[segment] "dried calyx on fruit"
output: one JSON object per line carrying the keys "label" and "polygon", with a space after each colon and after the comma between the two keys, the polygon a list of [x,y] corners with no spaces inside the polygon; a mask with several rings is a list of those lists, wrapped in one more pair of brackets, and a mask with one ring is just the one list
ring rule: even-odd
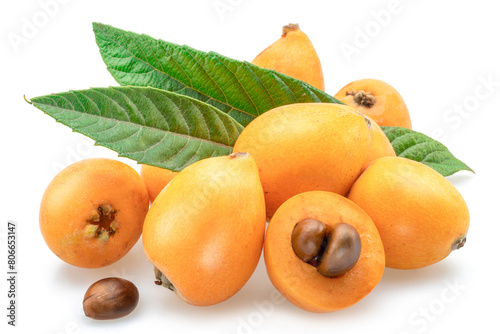
{"label": "dried calyx on fruit", "polygon": [[291,244],[296,255],[303,261],[317,268],[318,272],[323,276],[331,278],[340,276],[344,274],[354,267],[358,260],[361,253],[361,242],[359,234],[352,225],[344,223],[339,223],[329,228],[322,222],[315,219],[306,219],[297,223],[292,232]]}
{"label": "dried calyx on fruit", "polygon": [[368,92],[363,91],[363,90],[356,91],[358,92],[350,91],[346,92],[346,96],[353,96],[356,103],[361,106],[368,107],[368,108],[373,106],[376,102],[376,98]]}
{"label": "dried calyx on fruit", "polygon": [[154,269],[155,278],[156,278],[155,284],[160,286],[160,285],[172,291],[176,292],[175,286],[171,283],[167,276],[165,275],[155,266]]}
{"label": "dried calyx on fruit", "polygon": [[89,220],[87,220],[88,224],[86,227],[86,235],[89,237],[96,237],[102,240],[107,241],[111,235],[115,233],[118,227],[118,223],[116,220],[116,215],[117,211],[112,208],[111,205],[106,204],[104,205],[99,205],[97,209],[93,210],[93,211]]}

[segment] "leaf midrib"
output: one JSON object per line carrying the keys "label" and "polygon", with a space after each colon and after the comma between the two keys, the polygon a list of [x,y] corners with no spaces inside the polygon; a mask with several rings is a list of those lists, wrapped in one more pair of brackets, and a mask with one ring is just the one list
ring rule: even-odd
{"label": "leaf midrib", "polygon": [[[425,142],[415,143],[415,144],[404,148],[404,150],[398,153],[400,154],[397,155],[401,156],[402,155],[409,150],[414,148],[416,147],[423,146],[425,147],[431,142],[427,141],[423,141]],[[430,153],[439,152],[448,152],[450,151],[445,148],[442,148],[442,147],[438,149]],[[399,137],[395,140],[399,140],[400,138],[404,138],[407,136],[405,135],[400,137]],[[426,157],[430,155],[431,154],[425,154]],[[392,145],[392,142],[391,143]]]}
{"label": "leaf midrib", "polygon": [[[161,71],[155,67],[148,63],[137,57],[125,48],[119,43],[110,35],[102,30],[98,23],[98,27],[101,32],[112,40],[114,44],[119,46],[123,50],[133,58],[146,65],[151,68],[153,72],[157,72],[162,74],[174,81],[180,84],[189,89],[209,98],[208,100],[213,100],[218,102],[228,107],[232,110],[236,110],[244,114],[248,115],[252,117],[256,117],[256,116],[241,109],[235,107],[231,105],[227,102],[227,96],[225,102],[222,101],[209,96],[197,89],[191,86],[188,86],[182,82],[163,71]],[[111,68],[108,64],[107,67],[116,81],[121,82],[121,80],[114,75],[113,71],[127,74],[131,74],[130,73]],[[248,94],[248,92],[244,89],[243,89],[249,98],[252,102],[255,107],[255,103]],[[218,84],[214,81],[219,90],[224,93]],[[163,49],[165,49],[161,39],[157,41],[160,42]],[[207,75],[213,80],[208,74],[203,66],[201,66]],[[263,84],[261,80],[257,75],[258,80]],[[173,60],[179,65],[177,61],[172,57]],[[197,60],[194,57],[193,59],[199,64]],[[273,98],[273,103],[276,107],[276,105]],[[107,56],[112,57],[111,55],[107,54]],[[148,57],[145,55],[146,59]]]}
{"label": "leaf midrib", "polygon": [[[86,113],[78,110],[74,110],[67,109],[52,105],[46,104],[32,100],[32,102],[35,106],[40,105],[44,105],[49,107],[60,111],[60,113],[68,112],[74,112],[80,114],[79,118],[85,115],[92,116],[99,118],[98,122],[78,128],[84,128],[95,125],[100,121],[104,119],[113,121],[117,123],[128,124],[136,125],[139,129],[133,135],[137,134],[142,128],[146,128],[152,131],[164,133],[164,139],[167,134],[184,138],[191,141],[192,140],[206,143],[220,147],[227,148],[232,150],[232,146],[202,138],[190,136],[191,135],[182,134],[170,131],[158,129],[147,125],[143,125],[131,122],[127,122],[125,121],[99,115],[95,115]],[[109,143],[116,143],[125,139],[120,139],[119,141],[111,142]],[[99,133],[98,131],[93,133]],[[108,131],[109,129],[103,130]],[[151,145],[148,149],[152,147]],[[49,113],[45,112],[46,113],[50,115]]]}

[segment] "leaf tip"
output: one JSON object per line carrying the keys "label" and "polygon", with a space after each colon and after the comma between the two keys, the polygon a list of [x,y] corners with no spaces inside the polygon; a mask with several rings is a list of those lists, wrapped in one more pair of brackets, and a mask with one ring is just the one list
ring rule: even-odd
{"label": "leaf tip", "polygon": [[102,25],[103,27],[103,24],[99,22],[92,22],[92,26],[95,31],[96,29],[101,27]]}
{"label": "leaf tip", "polygon": [[104,33],[107,27],[109,27],[109,26],[100,22],[92,22],[92,29],[94,33],[97,37],[98,34]]}

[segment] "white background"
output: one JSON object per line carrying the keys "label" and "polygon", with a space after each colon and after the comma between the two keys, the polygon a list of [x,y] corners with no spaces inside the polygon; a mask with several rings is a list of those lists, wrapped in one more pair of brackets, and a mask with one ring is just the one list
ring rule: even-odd
{"label": "white background", "polygon": [[[500,21],[493,0],[459,1],[408,0],[332,1],[209,0],[203,1],[75,1],[24,0],[2,2],[0,9],[1,35],[1,83],[0,96],[1,130],[0,269],[0,315],[2,332],[65,333],[133,333],[148,330],[170,333],[297,333],[327,331],[333,333],[464,333],[498,327],[498,238],[500,231],[498,208],[498,138],[500,95],[499,42]],[[276,300],[275,290],[268,279],[262,261],[251,279],[240,292],[229,300],[216,306],[200,308],[185,304],[173,294],[154,285],[151,265],[146,261],[140,241],[124,259],[106,268],[94,270],[76,268],[62,262],[46,247],[38,228],[39,203],[45,188],[61,166],[87,157],[116,157],[116,153],[93,145],[92,141],[76,133],[24,102],[23,96],[31,97],[75,89],[116,85],[101,59],[92,31],[93,20],[207,51],[212,50],[240,60],[249,60],[279,37],[282,25],[297,22],[312,41],[322,61],[327,92],[333,94],[350,81],[368,77],[382,79],[398,89],[409,107],[414,129],[439,139],[458,157],[470,165],[476,173],[461,172],[449,178],[466,199],[472,215],[467,245],[438,264],[416,271],[386,270],[380,283],[372,293],[353,307],[331,314],[314,314],[304,311],[285,301]],[[141,298],[138,307],[130,316],[116,321],[100,322],[85,318],[80,305],[90,283],[107,276],[120,276],[131,280],[139,287]],[[18,243],[17,328],[6,326],[7,220],[18,222]],[[357,52],[348,56],[341,49],[349,46]],[[25,25],[38,24],[37,31],[27,31]],[[11,43],[14,37],[24,39],[22,44]],[[214,5],[225,6],[225,10],[217,11]],[[59,5],[44,9],[49,2]],[[120,159],[136,167],[134,161]]]}

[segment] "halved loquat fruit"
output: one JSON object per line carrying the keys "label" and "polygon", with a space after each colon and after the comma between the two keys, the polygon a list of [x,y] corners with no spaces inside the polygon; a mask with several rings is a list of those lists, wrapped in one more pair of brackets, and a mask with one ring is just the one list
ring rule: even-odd
{"label": "halved loquat fruit", "polygon": [[60,173],[56,175],[47,188],[41,201],[39,218],[41,231],[45,241],[51,250],[59,257],[66,262],[79,267],[90,268],[97,268],[109,265],[119,260],[131,249],[140,237],[144,220],[149,206],[149,200],[147,190],[139,174],[133,168],[122,162],[110,159],[94,158],[77,162],[63,169]]}
{"label": "halved loquat fruit", "polygon": [[154,264],[157,283],[172,290],[182,299],[191,304],[201,306],[217,304],[229,298],[242,288],[255,270],[261,254],[266,223],[263,191],[260,183],[257,166],[249,153],[235,153],[228,156],[210,158],[199,161],[182,170],[160,193],[152,204],[145,221],[143,232],[143,246],[148,259]]}
{"label": "halved loquat fruit", "polygon": [[347,197],[361,207],[373,220],[379,232],[383,242],[386,256],[386,267],[401,269],[414,269],[424,267],[440,261],[448,256],[450,252],[463,246],[465,242],[470,220],[469,212],[466,203],[456,188],[447,179],[431,168],[421,163],[400,157],[386,157],[375,160],[366,170],[354,184]]}
{"label": "halved loquat fruit", "polygon": [[352,82],[342,88],[334,97],[368,116],[381,126],[395,126],[399,127],[412,128],[410,116],[408,109],[401,95],[394,87],[383,81],[375,79],[361,79]]}
{"label": "halved loquat fruit", "polygon": [[267,272],[272,283],[290,302],[305,310],[313,312],[329,312],[344,309],[358,302],[371,292],[381,279],[385,265],[383,245],[374,223],[364,211],[348,199],[335,193],[320,191],[313,191],[299,194],[287,200],[277,211],[270,222],[266,234],[264,248],[264,255]]}

